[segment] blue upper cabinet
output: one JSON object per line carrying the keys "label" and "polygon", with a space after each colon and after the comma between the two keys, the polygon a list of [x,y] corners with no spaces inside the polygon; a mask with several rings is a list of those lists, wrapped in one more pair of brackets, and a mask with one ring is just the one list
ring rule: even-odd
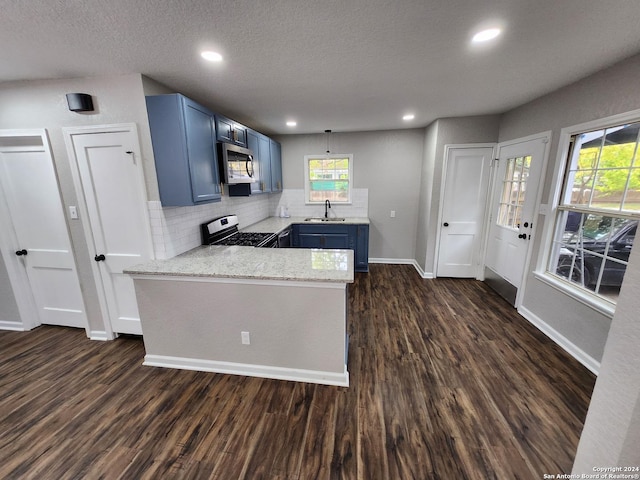
{"label": "blue upper cabinet", "polygon": [[221,142],[227,142],[247,148],[247,128],[222,115],[216,114],[215,116],[216,122],[217,140]]}
{"label": "blue upper cabinet", "polygon": [[180,94],[146,96],[147,107],[161,202],[163,206],[185,206],[220,201],[221,197],[219,173],[216,148],[216,139],[214,114],[204,107]]}
{"label": "blue upper cabinet", "polygon": [[251,193],[268,193],[272,191],[271,178],[271,162],[270,139],[266,136],[258,132],[251,129],[247,129],[247,140],[248,148],[254,153],[254,176],[256,180],[251,186]]}
{"label": "blue upper cabinet", "polygon": [[281,192],[283,188],[282,175],[281,148],[281,144],[271,139],[270,140],[270,155],[271,177],[271,192]]}

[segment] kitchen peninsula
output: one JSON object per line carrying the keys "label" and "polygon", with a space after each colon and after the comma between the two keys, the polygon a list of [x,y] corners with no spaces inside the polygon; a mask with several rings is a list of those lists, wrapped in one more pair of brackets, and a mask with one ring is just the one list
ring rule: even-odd
{"label": "kitchen peninsula", "polygon": [[[157,260],[133,267],[125,271],[133,277],[139,307],[146,353],[144,363],[148,365],[254,376],[344,386],[348,386],[347,356],[348,342],[346,334],[347,285],[354,281],[354,254],[352,250],[294,248],[264,248],[212,245],[199,247],[168,260]],[[291,224],[293,219],[272,218],[246,229],[256,231],[269,226],[274,232]]]}

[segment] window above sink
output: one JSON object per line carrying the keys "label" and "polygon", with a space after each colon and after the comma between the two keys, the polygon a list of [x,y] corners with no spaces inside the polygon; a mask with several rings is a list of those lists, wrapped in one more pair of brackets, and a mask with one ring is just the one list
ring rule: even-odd
{"label": "window above sink", "polygon": [[327,155],[309,155],[305,156],[305,204],[320,204],[328,200],[332,203],[339,204],[351,204],[353,176],[353,155],[349,154],[345,155],[325,154]]}

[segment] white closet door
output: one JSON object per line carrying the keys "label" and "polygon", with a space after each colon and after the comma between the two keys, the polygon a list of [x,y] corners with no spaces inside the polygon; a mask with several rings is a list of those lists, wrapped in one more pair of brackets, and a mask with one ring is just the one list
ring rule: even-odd
{"label": "white closet door", "polygon": [[437,277],[475,278],[480,276],[481,251],[484,216],[485,212],[493,147],[467,147],[461,146],[448,149],[445,160],[444,185],[439,241]]}
{"label": "white closet door", "polygon": [[125,125],[105,128],[96,127],[66,131],[68,148],[71,156],[75,158],[80,186],[83,194],[90,227],[87,231],[89,244],[94,246],[93,254],[99,277],[98,283],[103,287],[103,311],[107,312],[112,333],[142,334],[136,297],[132,279],[122,271],[127,267],[147,261],[153,257],[139,145],[134,125]]}
{"label": "white closet door", "polygon": [[[3,243],[25,269],[29,288],[36,306],[38,318],[25,323],[32,325],[45,324],[84,328],[88,328],[87,320],[62,203],[47,137],[44,129],[34,132],[0,131],[0,191],[4,205],[3,211],[6,218],[4,223],[9,231]],[[24,288],[24,283],[11,281],[15,288]]]}

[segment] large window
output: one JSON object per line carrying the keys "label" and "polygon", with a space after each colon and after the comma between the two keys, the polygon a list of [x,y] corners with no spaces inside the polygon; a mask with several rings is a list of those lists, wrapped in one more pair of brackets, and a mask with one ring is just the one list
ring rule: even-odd
{"label": "large window", "polygon": [[351,203],[352,173],[352,169],[353,155],[322,155],[320,156],[305,156],[305,183],[306,203],[322,203],[328,200],[333,203]]}
{"label": "large window", "polygon": [[615,303],[625,273],[640,217],[640,161],[638,149],[640,123],[632,123],[582,133],[572,136],[561,195],[557,207],[556,226],[548,268],[548,272],[559,277],[573,286],[609,302]]}

